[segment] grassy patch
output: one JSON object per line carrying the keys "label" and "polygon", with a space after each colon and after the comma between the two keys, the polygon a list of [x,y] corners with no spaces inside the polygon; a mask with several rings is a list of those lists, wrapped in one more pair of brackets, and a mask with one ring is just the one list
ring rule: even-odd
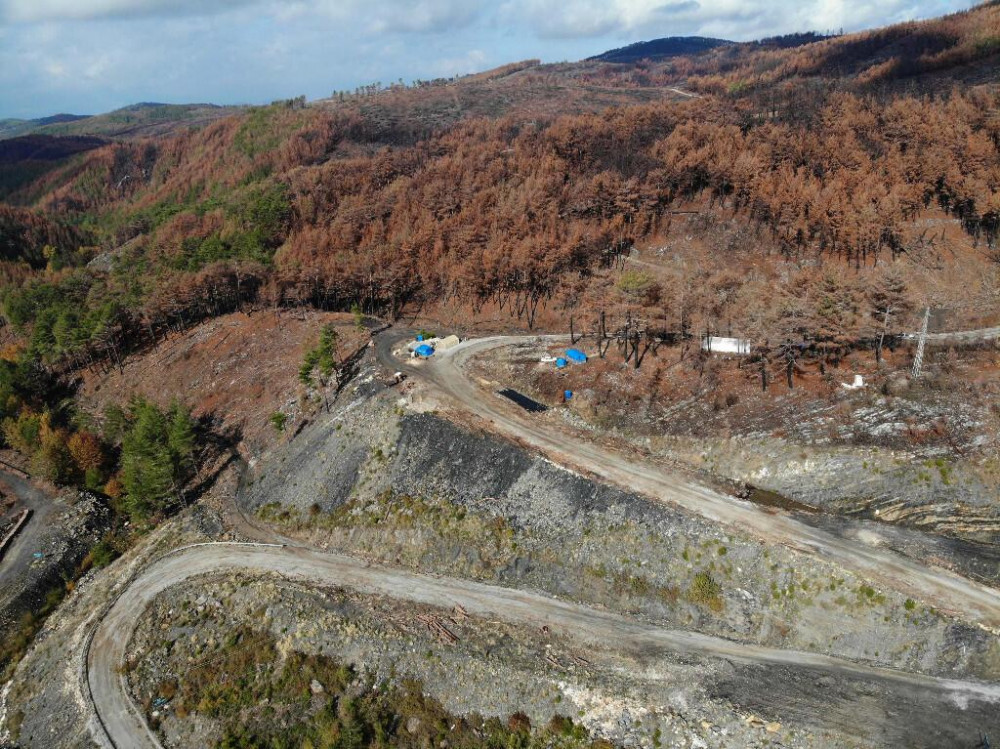
{"label": "grassy patch", "polygon": [[567,717],[556,716],[544,727],[534,728],[525,714],[517,712],[505,720],[451,714],[435,699],[424,694],[422,683],[408,679],[399,684],[377,683],[329,657],[292,652],[280,659],[276,642],[272,635],[244,626],[179,678],[168,678],[159,685],[145,707],[153,725],[152,706],[155,701],[169,701],[180,719],[194,713],[217,720],[223,732],[216,749],[257,748],[291,749],[296,748],[428,747],[530,749],[566,749],[605,746],[592,740],[586,730]]}
{"label": "grassy patch", "polygon": [[686,597],[693,603],[717,613],[721,612],[725,606],[722,597],[722,586],[705,570],[695,575],[690,586],[687,591]]}
{"label": "grassy patch", "polygon": [[[387,490],[370,500],[353,498],[325,512],[304,513],[275,502],[262,506],[257,512],[258,517],[265,522],[282,526],[286,530],[297,531],[309,529],[339,530],[352,528],[377,529],[382,533],[417,530],[433,532],[438,539],[476,550],[482,563],[492,566],[509,562],[516,554],[518,533],[505,517],[473,512],[462,506],[440,499],[418,497]],[[440,544],[427,540],[428,552]]]}

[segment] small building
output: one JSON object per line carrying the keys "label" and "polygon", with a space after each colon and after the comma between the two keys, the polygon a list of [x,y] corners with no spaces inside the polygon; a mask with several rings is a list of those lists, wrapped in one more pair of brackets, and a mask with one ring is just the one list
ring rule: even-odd
{"label": "small building", "polygon": [[460,341],[459,337],[456,335],[451,335],[440,339],[436,342],[435,349],[438,351],[446,351],[459,345]]}
{"label": "small building", "polygon": [[725,337],[705,336],[702,340],[702,350],[711,353],[720,353],[740,355],[748,355],[752,352],[750,342],[744,339]]}
{"label": "small building", "polygon": [[843,388],[850,390],[860,389],[865,387],[865,383],[863,375],[855,374],[852,383],[841,383]]}

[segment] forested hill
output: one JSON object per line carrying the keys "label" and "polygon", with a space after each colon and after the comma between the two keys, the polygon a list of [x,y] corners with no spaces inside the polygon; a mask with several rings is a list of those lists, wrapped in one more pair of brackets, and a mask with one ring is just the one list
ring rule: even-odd
{"label": "forested hill", "polygon": [[241,111],[239,107],[226,107],[209,104],[187,104],[183,105],[143,102],[124,107],[104,114],[86,116],[62,114],[34,120],[0,120],[0,140],[28,135],[67,136],[96,136],[109,138],[162,136],[195,126],[202,126],[222,117]]}
{"label": "forested hill", "polygon": [[16,137],[35,131],[46,126],[67,123],[82,119],[87,119],[87,116],[67,114],[63,113],[33,120],[15,119],[6,119],[0,120],[0,139]]}
{"label": "forested hill", "polygon": [[693,55],[717,47],[733,43],[726,40],[700,37],[668,37],[649,41],[637,42],[624,47],[611,50],[590,58],[589,60],[618,63],[630,63],[645,59],[650,60],[661,60],[686,55]]}
{"label": "forested hill", "polygon": [[[996,243],[1000,222],[1000,103],[997,92],[1000,8],[989,4],[961,14],[799,45],[732,45],[662,61],[539,65],[535,60],[464,78],[383,89],[375,85],[307,106],[300,98],[252,109],[174,134],[128,139],[78,155],[12,193],[0,211],[4,316],[28,355],[65,367],[119,356],[181,326],[246,305],[311,305],[397,317],[405,310],[447,307],[515,326],[560,325],[607,310],[623,310],[680,337],[727,320],[758,340],[805,340],[819,346],[839,346],[879,329],[885,308],[997,302]],[[620,264],[632,248],[661,254],[660,276]]]}

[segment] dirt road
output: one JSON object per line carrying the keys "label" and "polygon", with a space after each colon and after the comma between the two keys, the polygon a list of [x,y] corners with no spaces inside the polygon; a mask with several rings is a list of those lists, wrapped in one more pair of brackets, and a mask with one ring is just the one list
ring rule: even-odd
{"label": "dirt road", "polygon": [[9,589],[8,582],[23,574],[28,568],[33,560],[33,554],[38,551],[38,538],[46,528],[49,519],[56,506],[53,499],[44,492],[31,484],[29,480],[24,479],[5,471],[0,471],[0,488],[16,495],[23,507],[32,511],[30,518],[15,538],[0,561],[0,599],[3,599],[3,591]]}
{"label": "dirt road", "polygon": [[[1000,326],[974,330],[949,332],[927,333],[927,343],[933,345],[969,344],[989,341],[1000,338]],[[916,339],[920,335],[915,333],[911,337]]]}
{"label": "dirt road", "polygon": [[401,333],[382,335],[377,346],[378,357],[386,367],[405,368],[410,375],[427,380],[462,408],[488,421],[497,432],[539,451],[561,465],[596,476],[629,491],[639,492],[656,500],[668,502],[741,533],[748,533],[766,542],[780,544],[805,553],[823,557],[870,580],[902,592],[945,611],[1000,632],[1000,591],[981,585],[946,570],[927,565],[859,539],[838,536],[803,523],[785,514],[768,512],[751,503],[714,491],[655,465],[626,457],[607,448],[560,431],[556,432],[475,386],[463,372],[463,364],[468,358],[500,346],[522,342],[563,340],[569,336],[499,336],[470,340],[417,365],[402,364],[391,352],[401,339]]}
{"label": "dirt road", "polygon": [[[654,659],[668,654],[720,658],[746,668],[772,668],[812,683],[831,676],[858,694],[876,683],[898,704],[910,706],[911,715],[894,710],[893,722],[914,724],[922,713],[939,717],[946,712],[964,730],[973,725],[995,726],[1000,695],[1000,684],[943,679],[873,667],[814,653],[758,647],[692,632],[666,629],[531,592],[374,566],[354,558],[287,545],[205,544],[172,552],[145,570],[112,605],[94,633],[87,661],[87,682],[100,721],[94,735],[102,745],[112,747],[159,747],[159,743],[129,695],[120,670],[137,622],[156,594],[195,576],[230,569],[272,573],[317,584],[345,586],[359,592],[443,607],[463,606],[469,613],[532,626],[543,626],[585,644]],[[564,434],[551,432],[472,385],[461,368],[468,357],[494,347],[536,338],[495,337],[471,341],[417,366],[400,362],[391,353],[403,334],[392,333],[379,337],[376,352],[383,364],[427,380],[460,407],[489,421],[497,431],[538,450],[566,466],[581,469],[616,484],[677,505],[735,530],[828,558],[871,579],[914,594],[935,605],[996,627],[1000,624],[1000,594],[942,570],[805,525],[788,516],[770,514],[749,503],[726,496],[649,465]]]}
{"label": "dirt road", "polygon": [[390,596],[394,599],[449,608],[460,605],[471,614],[534,627],[547,626],[554,634],[564,635],[591,647],[615,650],[654,660],[669,653],[697,657],[720,657],[737,664],[788,667],[812,672],[811,680],[824,676],[865,683],[880,682],[886,689],[929,698],[978,722],[987,721],[1000,701],[1000,685],[940,679],[866,666],[817,654],[752,646],[691,632],[666,629],[526,591],[373,566],[355,558],[294,547],[232,544],[204,544],[172,552],[145,570],[112,605],[95,632],[88,659],[88,682],[103,729],[102,745],[133,749],[161,746],[128,694],[119,666],[124,662],[131,637],[141,616],[158,593],[198,575],[240,569],[277,574],[305,582],[346,587],[365,594]]}

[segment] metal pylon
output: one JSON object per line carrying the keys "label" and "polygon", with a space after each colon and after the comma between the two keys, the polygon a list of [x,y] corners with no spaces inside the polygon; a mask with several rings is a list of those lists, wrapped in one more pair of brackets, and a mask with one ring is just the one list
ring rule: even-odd
{"label": "metal pylon", "polygon": [[922,328],[918,342],[917,349],[912,368],[912,378],[916,379],[920,377],[929,323],[930,308],[928,307],[925,311]]}

